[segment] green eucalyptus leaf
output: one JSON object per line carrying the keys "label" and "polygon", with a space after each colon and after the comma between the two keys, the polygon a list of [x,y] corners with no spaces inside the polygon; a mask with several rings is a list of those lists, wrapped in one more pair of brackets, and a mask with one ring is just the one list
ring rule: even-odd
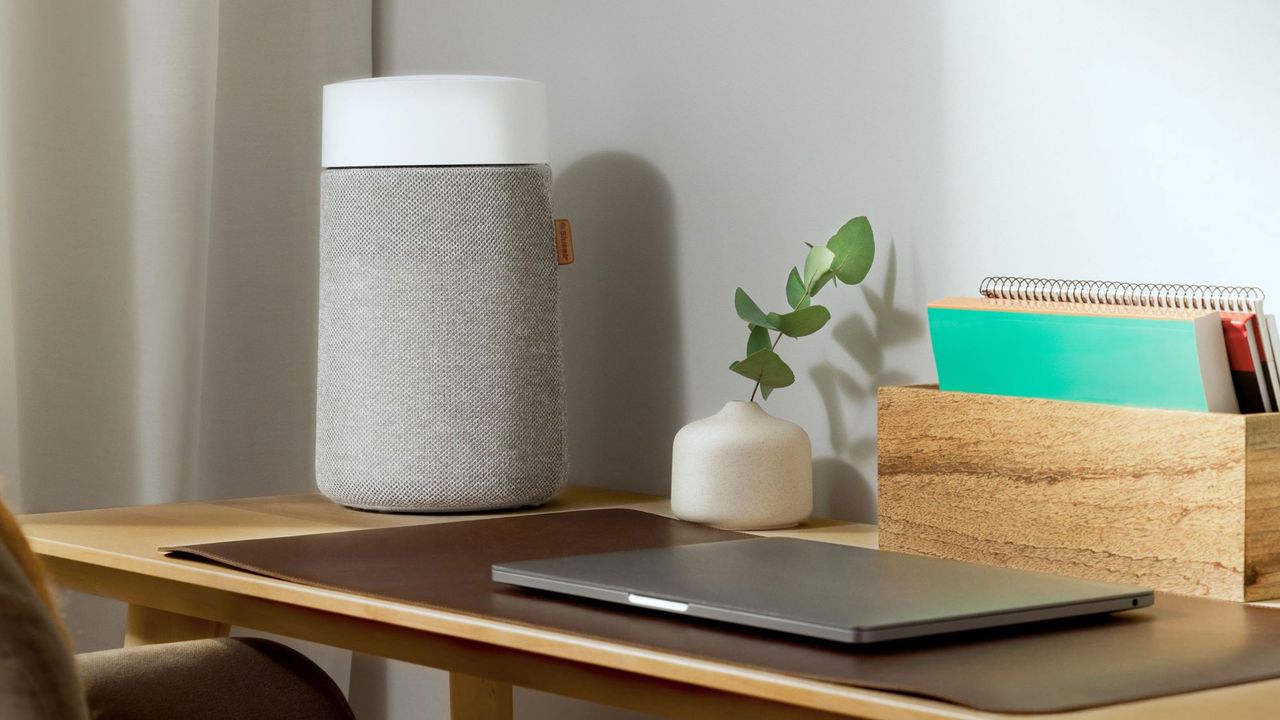
{"label": "green eucalyptus leaf", "polygon": [[832,269],[832,264],[835,259],[833,251],[825,247],[820,246],[811,248],[806,258],[804,265],[803,279],[805,286],[811,288],[810,294],[813,294],[816,280]]}
{"label": "green eucalyptus leaf", "polygon": [[765,327],[753,325],[751,328],[746,351],[748,356],[762,349],[771,349],[771,338],[768,331]]}
{"label": "green eucalyptus leaf", "polygon": [[817,294],[826,284],[826,283],[835,279],[834,272],[828,271],[819,276],[814,282],[809,292],[811,298]]}
{"label": "green eucalyptus leaf", "polygon": [[793,267],[787,279],[786,290],[786,295],[789,304],[792,309],[798,309],[806,307],[810,304],[810,299],[807,295],[805,285],[797,269]]}
{"label": "green eucalyptus leaf", "polygon": [[775,388],[767,385],[761,385],[761,388],[760,388],[762,399],[767,400],[769,396]]}
{"label": "green eucalyptus leaf", "polygon": [[831,268],[840,281],[850,284],[860,283],[867,275],[873,263],[875,251],[872,227],[865,216],[860,216],[845,223],[828,242],[826,247],[832,251],[834,258]]}
{"label": "green eucalyptus leaf", "polygon": [[751,325],[764,327],[769,329],[778,330],[777,326],[773,324],[755,302],[740,287],[736,289],[734,301],[736,312],[740,318]]}
{"label": "green eucalyptus leaf", "polygon": [[824,306],[814,305],[778,317],[778,329],[785,335],[796,338],[810,335],[823,327],[830,320],[831,314]]}
{"label": "green eucalyptus leaf", "polygon": [[745,359],[734,362],[729,366],[732,371],[758,383],[762,386],[777,388],[789,386],[796,380],[794,374],[787,364],[772,349],[763,349],[749,355]]}

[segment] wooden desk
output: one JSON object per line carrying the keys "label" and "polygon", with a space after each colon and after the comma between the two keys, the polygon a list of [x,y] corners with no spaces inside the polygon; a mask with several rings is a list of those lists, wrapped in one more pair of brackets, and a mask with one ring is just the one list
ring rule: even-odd
{"label": "wooden desk", "polygon": [[[936,701],[773,674],[452,613],[298,585],[200,563],[169,559],[155,549],[162,546],[463,520],[477,516],[407,516],[363,513],[339,507],[314,494],[30,515],[20,519],[35,548],[60,586],[129,602],[126,645],[225,635],[231,624],[448,670],[454,718],[510,718],[513,685],[674,717],[773,717],[782,718],[859,717],[886,720],[1001,717]],[[1280,679],[1072,713],[1033,716],[1044,719],[1271,717],[1280,705]],[[653,497],[590,488],[573,488],[538,512],[625,506],[669,516],[668,502]],[[876,546],[875,526],[816,519],[797,529],[758,533],[869,547]]]}

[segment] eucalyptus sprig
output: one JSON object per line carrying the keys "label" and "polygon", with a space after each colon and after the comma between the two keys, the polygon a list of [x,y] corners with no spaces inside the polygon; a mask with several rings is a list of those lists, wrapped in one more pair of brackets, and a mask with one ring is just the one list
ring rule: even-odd
{"label": "eucalyptus sprig", "polygon": [[786,282],[786,298],[791,311],[784,314],[764,313],[740,286],[735,292],[734,305],[738,316],[747,323],[749,333],[745,358],[730,364],[730,370],[756,382],[749,400],[753,401],[758,391],[766,401],[773,390],[791,385],[795,380],[794,373],[775,351],[783,336],[798,338],[812,334],[822,328],[830,319],[830,312],[824,306],[812,304],[812,299],[827,283],[855,285],[864,280],[874,260],[874,242],[872,229],[866,217],[860,216],[847,222],[822,246],[811,246],[803,264],[803,273],[797,266],[791,269]]}

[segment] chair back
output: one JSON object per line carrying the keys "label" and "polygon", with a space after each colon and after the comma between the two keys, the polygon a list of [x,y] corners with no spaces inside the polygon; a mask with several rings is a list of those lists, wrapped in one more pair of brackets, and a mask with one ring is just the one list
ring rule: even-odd
{"label": "chair back", "polygon": [[45,720],[82,719],[88,716],[80,683],[65,632],[53,608],[38,560],[32,552],[16,520],[0,501],[0,717],[9,720]]}

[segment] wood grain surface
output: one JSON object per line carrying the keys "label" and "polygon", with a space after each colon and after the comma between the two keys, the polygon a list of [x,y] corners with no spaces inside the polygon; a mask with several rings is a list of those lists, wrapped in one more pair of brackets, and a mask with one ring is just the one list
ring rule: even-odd
{"label": "wood grain surface", "polygon": [[1171,592],[1233,600],[1259,600],[1280,595],[1280,414],[1242,415],[1155,410],[938,391],[934,386],[882,387],[879,392],[878,427],[880,544],[885,549],[1149,586]]}
{"label": "wood grain surface", "polygon": [[1280,413],[1245,416],[1246,426],[1246,463],[1244,599],[1250,601],[1280,598]]}

